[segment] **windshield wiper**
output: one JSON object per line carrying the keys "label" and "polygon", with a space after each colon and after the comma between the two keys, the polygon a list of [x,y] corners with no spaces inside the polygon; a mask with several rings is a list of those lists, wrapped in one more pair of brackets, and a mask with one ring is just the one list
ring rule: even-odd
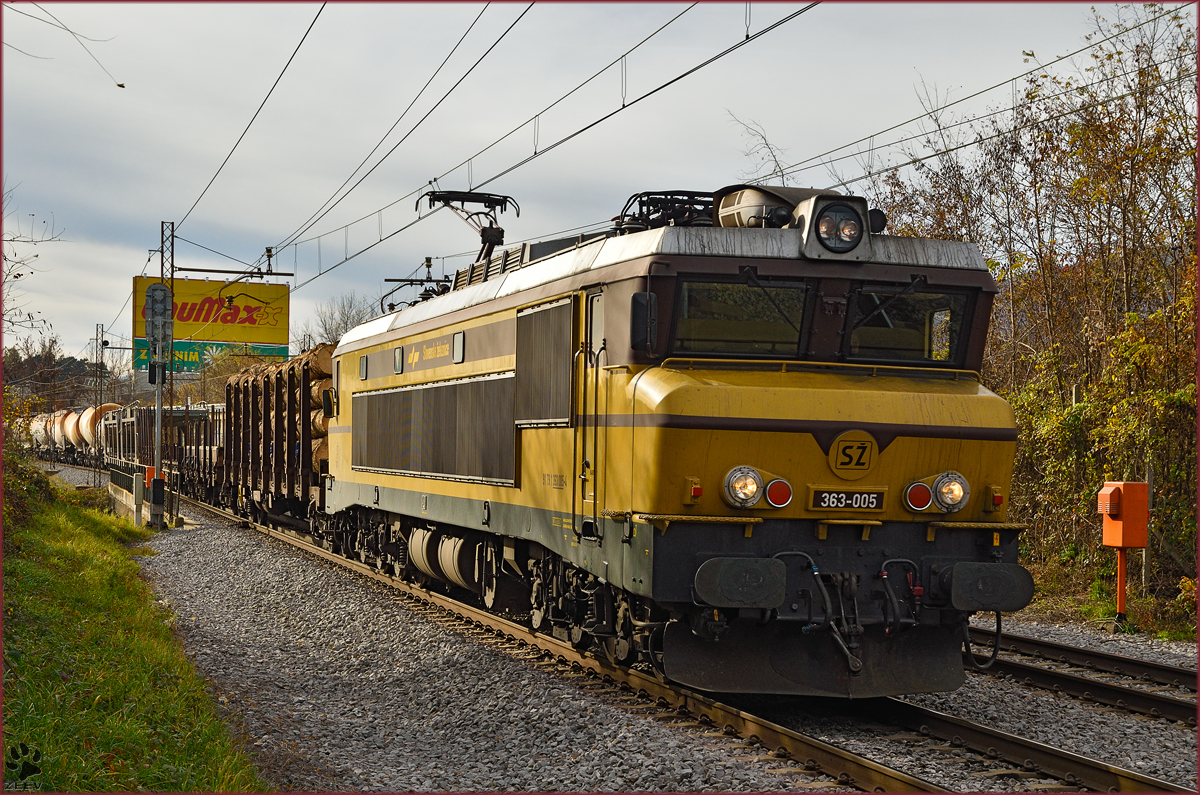
{"label": "windshield wiper", "polygon": [[857,321],[856,321],[851,330],[856,330],[876,315],[880,313],[898,299],[909,293],[920,283],[926,281],[926,275],[918,275],[913,277],[909,285],[900,292],[891,296],[877,305],[872,311]]}
{"label": "windshield wiper", "polygon": [[747,278],[748,283],[759,288],[784,320],[791,326],[798,336],[798,341],[801,334],[800,329],[794,324],[770,294],[766,287],[757,280],[756,276],[749,266],[742,266],[741,271]]}

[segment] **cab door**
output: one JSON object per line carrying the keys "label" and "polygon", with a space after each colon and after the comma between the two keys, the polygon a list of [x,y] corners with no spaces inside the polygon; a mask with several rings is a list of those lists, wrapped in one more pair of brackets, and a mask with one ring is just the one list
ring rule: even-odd
{"label": "cab door", "polygon": [[603,365],[607,362],[604,334],[603,292],[596,290],[585,295],[583,317],[584,329],[578,363],[580,391],[579,400],[580,413],[576,437],[579,441],[576,457],[576,483],[578,512],[576,518],[581,540],[595,542],[601,541],[599,515],[603,498],[604,463],[606,452],[606,394]]}

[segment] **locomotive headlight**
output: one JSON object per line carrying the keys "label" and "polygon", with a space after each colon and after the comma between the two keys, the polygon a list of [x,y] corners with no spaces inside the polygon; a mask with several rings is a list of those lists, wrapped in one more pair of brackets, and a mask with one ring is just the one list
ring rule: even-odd
{"label": "locomotive headlight", "polygon": [[961,509],[967,502],[969,498],[969,487],[964,477],[956,472],[951,471],[940,474],[933,482],[933,488],[934,502],[941,511],[949,513]]}
{"label": "locomotive headlight", "polygon": [[857,212],[845,204],[830,204],[824,208],[817,220],[815,226],[818,239],[825,248],[836,253],[846,253],[855,248],[862,239],[862,221]]}
{"label": "locomotive headlight", "polygon": [[856,219],[843,219],[838,224],[838,238],[844,242],[853,242],[860,236],[860,226]]}
{"label": "locomotive headlight", "polygon": [[725,495],[729,502],[736,507],[747,508],[752,507],[761,499],[764,488],[763,480],[760,474],[751,467],[739,466],[731,470],[727,475],[725,481]]}

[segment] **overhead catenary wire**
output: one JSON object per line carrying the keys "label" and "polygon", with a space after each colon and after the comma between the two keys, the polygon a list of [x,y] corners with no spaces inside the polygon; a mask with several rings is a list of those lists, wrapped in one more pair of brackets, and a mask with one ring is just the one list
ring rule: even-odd
{"label": "overhead catenary wire", "polygon": [[256,267],[250,263],[245,262],[234,257],[206,246],[187,239],[177,235],[173,238],[179,242],[183,242],[238,263],[249,268]]}
{"label": "overhead catenary wire", "polygon": [[[648,91],[624,105],[569,134],[475,186],[481,188],[538,158],[633,106],[741,48],[803,14],[820,4],[819,0],[804,6],[797,11],[784,17],[745,40],[740,41],[653,89]],[[408,223],[386,236],[327,268],[292,288],[293,292],[341,266],[439,211],[440,207]],[[422,188],[418,188],[396,202],[413,195]]]}
{"label": "overhead catenary wire", "polygon": [[329,205],[378,150],[408,113],[458,49],[490,5],[486,3],[433,73],[396,120],[357,167],[321,206],[298,229],[287,236],[276,248],[287,245],[310,228],[318,220],[317,215],[326,209]]}
{"label": "overhead catenary wire", "polygon": [[[1007,86],[1016,81],[1094,48],[1136,29],[1179,11],[1187,6],[1178,6],[1120,31],[1046,63],[1037,66],[1024,72],[937,108],[939,112],[977,97],[1001,87]],[[929,113],[922,114],[879,131],[813,156],[747,181],[748,184],[761,184],[767,180],[792,173],[801,167],[847,148],[868,142],[879,136],[925,119]]]}
{"label": "overhead catenary wire", "polygon": [[[987,119],[1014,113],[1015,105],[939,126],[938,131],[943,132],[978,123]],[[1115,75],[1105,76],[1089,83],[1072,85],[1060,92],[1038,96],[1043,100],[1054,99],[1108,82],[1115,77],[1129,76],[1138,70],[1129,70]],[[818,162],[803,161],[807,164],[788,167],[785,173],[789,175],[826,167],[839,162],[860,157],[862,152],[854,152]],[[872,147],[871,152],[877,152],[881,149],[899,146],[928,136],[928,131],[921,131],[886,144]],[[763,180],[770,178],[769,175],[748,180],[747,184],[761,184]],[[776,171],[772,174],[781,174]]]}
{"label": "overhead catenary wire", "polygon": [[620,113],[750,43],[805,13],[820,4],[819,0],[809,4],[777,21],[742,41],[736,43],[723,51],[655,88],[648,91],[624,105],[556,141],[538,152],[520,161],[481,183],[478,187],[483,187],[536,159]]}
{"label": "overhead catenary wire", "polygon": [[184,216],[175,226],[176,230],[184,223],[215,181],[238,147],[284,75],[318,19],[327,3],[323,3],[278,76],[229,153],[222,162],[213,176]]}
{"label": "overhead catenary wire", "polygon": [[[1105,98],[1089,104],[1067,110],[1061,113],[1014,127],[1005,129],[997,133],[961,144],[936,151],[928,155],[914,158],[902,163],[876,170],[848,180],[843,180],[829,186],[831,188],[849,185],[922,162],[1003,137],[1009,136],[1018,131],[1035,127],[1137,94],[1142,89],[1136,89],[1122,94]],[[1168,85],[1195,77],[1197,72],[1192,71],[1163,82],[1159,85]]]}
{"label": "overhead catenary wire", "polygon": [[[379,167],[402,144],[419,128],[422,124],[459,86],[505,38],[508,34],[532,8],[535,3],[531,2],[497,39],[433,106],[413,126],[405,135],[349,188],[345,192],[342,197],[335,201],[315,218],[306,223],[303,229],[288,237],[292,239],[306,231],[322,219]],[[288,244],[286,240],[276,245],[276,250]]]}
{"label": "overhead catenary wire", "polygon": [[[697,3],[692,3],[612,61],[538,112],[497,139],[436,177],[431,181],[436,182],[472,162],[530,124],[534,124],[536,132],[540,116],[552,109],[589,84],[630,54],[645,44],[693,8]],[[411,197],[428,186],[424,184],[388,204],[341,227],[334,228],[315,237],[303,240],[295,241],[295,245],[312,241],[354,225],[382,212]],[[537,150],[536,135],[535,137],[535,153]]]}
{"label": "overhead catenary wire", "polygon": [[[1034,127],[1076,113],[1082,112],[1094,107],[1116,100],[1127,97],[1137,92],[1136,90],[1114,97],[1109,97],[1091,104],[1069,110],[1057,115],[1044,119],[1040,119],[1010,130],[1006,130],[1002,132],[984,139],[974,140],[952,148],[941,150],[932,154],[918,158],[915,158],[905,163],[875,171],[871,174],[864,175],[851,180],[838,183],[829,187],[837,187],[837,185],[847,185],[867,179],[874,175],[900,169],[913,164],[955,151],[979,144],[998,137],[1009,134],[1018,130]],[[607,222],[599,221],[591,224],[587,224],[560,231],[552,234],[556,235],[578,230],[602,225]],[[453,258],[470,255],[474,251],[467,251],[459,253],[447,255],[438,258],[443,260]],[[1189,72],[1167,82],[1168,83],[1186,79],[1195,75],[1195,72]],[[1003,109],[979,118],[985,118],[988,116],[1010,112],[1012,109]],[[1030,71],[1004,82],[1007,83],[1037,70],[1031,70]],[[1111,79],[1107,77],[1085,85],[1093,85]],[[1062,60],[1081,51],[1076,52],[1057,60]],[[979,120],[977,118],[962,123],[968,123]],[[526,240],[539,239],[536,237],[531,237]],[[1096,42],[1093,47],[1104,42]],[[1071,93],[1071,91],[1065,91],[1061,93]],[[1072,90],[1079,88],[1079,86],[1075,86]],[[516,242],[527,242],[525,240]],[[1056,94],[1055,96],[1059,96],[1062,94]],[[1044,65],[1042,68],[1049,65]]]}

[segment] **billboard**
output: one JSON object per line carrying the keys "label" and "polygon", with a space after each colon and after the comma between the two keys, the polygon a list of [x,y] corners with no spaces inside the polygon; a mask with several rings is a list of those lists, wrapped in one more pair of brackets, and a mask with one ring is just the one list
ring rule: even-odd
{"label": "billboard", "polygon": [[[289,330],[289,287],[285,284],[254,283],[183,279],[175,279],[173,303],[175,370],[199,370],[207,353],[227,348],[266,356],[286,356],[288,352]],[[134,369],[147,369],[149,360],[145,329],[145,295],[147,286],[164,281],[156,277],[138,276],[133,281],[133,311]]]}

